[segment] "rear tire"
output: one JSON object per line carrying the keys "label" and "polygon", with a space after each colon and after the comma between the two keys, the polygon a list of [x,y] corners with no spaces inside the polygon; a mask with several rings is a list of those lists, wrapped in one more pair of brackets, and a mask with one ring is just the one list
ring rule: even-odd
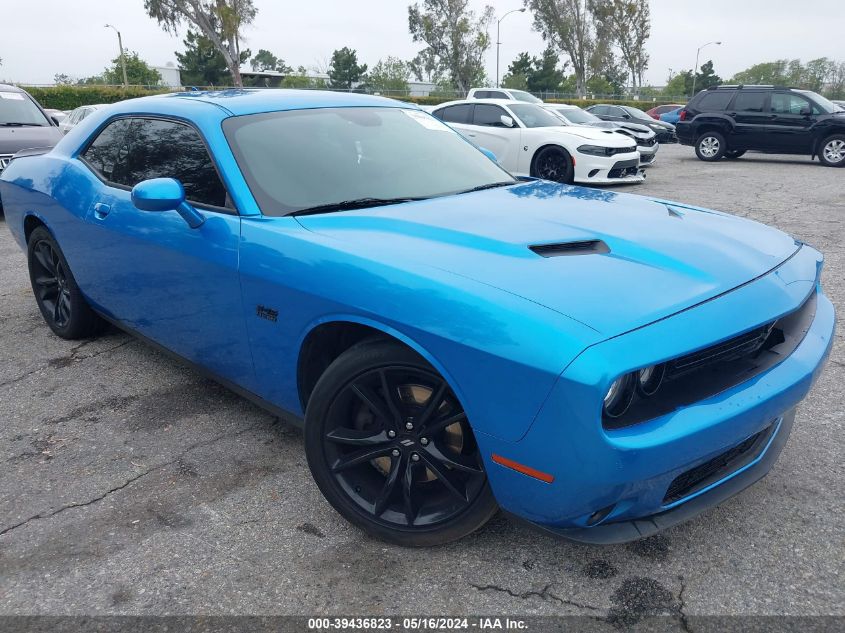
{"label": "rear tire", "polygon": [[532,166],[531,175],[538,178],[565,184],[571,184],[574,180],[574,167],[571,156],[564,148],[557,146],[550,146],[542,149],[535,155]]}
{"label": "rear tire", "polygon": [[821,143],[818,155],[821,163],[830,167],[845,167],[845,134],[834,134],[824,139]]}
{"label": "rear tire", "polygon": [[63,339],[72,340],[90,338],[102,332],[106,324],[90,307],[81,292],[58,244],[50,232],[43,225],[35,228],[29,238],[27,250],[30,279],[37,304],[46,323],[55,334]]}
{"label": "rear tire", "polygon": [[374,537],[403,546],[434,546],[459,539],[482,527],[499,509],[488,483],[480,451],[462,407],[444,379],[418,354],[395,341],[376,339],[360,343],[340,355],[325,372],[316,385],[307,405],[305,432],[306,457],[314,479],[327,500],[342,516]]}
{"label": "rear tire", "polygon": [[700,160],[708,162],[714,162],[719,160],[725,155],[727,147],[726,142],[722,134],[714,131],[709,131],[700,135],[695,145],[695,150],[696,154]]}

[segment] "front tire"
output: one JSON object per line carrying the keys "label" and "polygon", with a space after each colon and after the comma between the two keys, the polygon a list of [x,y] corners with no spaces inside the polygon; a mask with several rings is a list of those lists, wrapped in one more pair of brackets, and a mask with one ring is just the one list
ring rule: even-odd
{"label": "front tire", "polygon": [[696,154],[700,160],[708,162],[714,162],[719,160],[725,155],[727,148],[726,142],[724,138],[720,133],[713,131],[709,131],[701,134],[696,142],[695,148]]}
{"label": "front tire", "polygon": [[539,151],[534,158],[531,173],[533,177],[565,184],[571,184],[574,180],[574,167],[571,156],[566,149],[556,146],[546,147]]}
{"label": "front tire", "polygon": [[332,363],[315,386],[307,407],[305,433],[306,456],[314,479],[327,500],[343,517],[377,538],[404,546],[434,546],[459,539],[482,527],[498,510],[486,476],[480,452],[463,408],[444,379],[415,352],[393,341],[373,339],[350,348]]}
{"label": "front tire", "polygon": [[819,158],[821,163],[827,166],[834,167],[841,167],[845,166],[845,135],[841,134],[834,134],[824,139],[821,144],[819,154]]}
{"label": "front tire", "polygon": [[53,332],[61,338],[71,340],[90,338],[101,332],[104,328],[105,322],[91,309],[81,292],[58,244],[50,232],[43,225],[35,228],[29,238],[27,250],[29,274],[37,304],[45,321]]}

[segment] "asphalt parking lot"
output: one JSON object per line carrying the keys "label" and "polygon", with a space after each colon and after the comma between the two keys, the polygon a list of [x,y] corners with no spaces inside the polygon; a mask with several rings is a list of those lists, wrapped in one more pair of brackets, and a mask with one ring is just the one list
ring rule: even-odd
{"label": "asphalt parking lot", "polygon": [[[776,467],[764,481],[692,522],[631,545],[594,547],[549,538],[499,517],[478,533],[450,546],[411,551],[370,540],[338,516],[321,496],[307,469],[300,432],[116,330],[95,341],[69,343],[53,336],[42,321],[30,292],[24,257],[0,221],[0,614],[409,614],[587,615],[613,622],[634,623],[651,613],[671,614],[682,629],[696,616],[720,614],[845,615],[845,468],[842,457],[845,446],[845,343],[840,329],[827,370],[798,413],[795,429]],[[727,211],[771,224],[821,249],[827,257],[824,286],[841,313],[845,305],[845,172],[798,158],[749,154],[739,160],[708,164],[698,161],[689,147],[664,146],[644,185],[624,190]]]}

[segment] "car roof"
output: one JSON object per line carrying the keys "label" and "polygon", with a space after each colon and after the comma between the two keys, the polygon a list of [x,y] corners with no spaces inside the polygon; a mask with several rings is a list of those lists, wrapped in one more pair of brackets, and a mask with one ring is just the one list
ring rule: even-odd
{"label": "car roof", "polygon": [[540,105],[538,104],[530,104],[526,102],[518,102],[506,99],[484,98],[480,99],[474,98],[472,99],[466,99],[458,100],[442,103],[437,106],[438,109],[444,107],[449,106],[467,104],[465,105],[492,104],[510,107],[514,105],[524,104],[525,105]]}
{"label": "car roof", "polygon": [[168,104],[175,106],[175,101],[180,102],[177,108],[181,110],[184,104],[191,101],[214,105],[236,116],[278,111],[338,107],[393,107],[418,108],[415,104],[407,103],[381,97],[352,93],[310,90],[274,89],[231,89],[219,91],[194,91],[152,96],[129,100],[115,104],[116,111],[146,109],[153,111],[157,108],[167,108]]}
{"label": "car roof", "polygon": [[7,84],[0,83],[0,91],[5,92],[9,92],[24,93],[25,91],[19,87]]}

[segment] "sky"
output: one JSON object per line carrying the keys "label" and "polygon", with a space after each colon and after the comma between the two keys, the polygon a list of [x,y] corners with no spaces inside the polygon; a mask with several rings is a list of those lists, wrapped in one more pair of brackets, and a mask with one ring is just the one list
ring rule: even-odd
{"label": "sky", "polygon": [[[845,26],[844,0],[815,0],[811,10],[799,10],[797,3],[778,0],[651,0],[652,34],[647,46],[652,61],[645,75],[646,83],[663,86],[669,73],[693,67],[698,46],[714,40],[723,41],[721,46],[711,45],[701,52],[701,63],[712,58],[716,72],[725,79],[755,63],[782,58],[812,59],[825,56],[845,61],[840,38],[827,36],[834,16]],[[103,25],[111,23],[121,30],[125,47],[136,52],[153,67],[176,61],[174,51],[182,50],[183,29],[178,38],[167,34],[143,10],[143,0],[0,0],[0,79],[29,84],[50,84],[57,72],[80,78],[100,73],[118,53],[116,33]],[[325,68],[334,49],[348,46],[358,51],[359,60],[371,66],[388,55],[410,60],[422,47],[411,40],[407,26],[407,0],[254,0],[258,10],[256,22],[245,30],[245,46],[256,52],[262,47],[283,58],[290,66]],[[546,44],[533,29],[530,12],[510,14],[502,23],[501,67],[503,75],[510,61],[523,50],[539,57]],[[494,7],[498,16],[521,5],[520,0],[471,0],[471,6],[479,10],[487,3]],[[495,78],[496,45],[487,54],[488,77]],[[495,23],[490,34],[495,42]]]}

